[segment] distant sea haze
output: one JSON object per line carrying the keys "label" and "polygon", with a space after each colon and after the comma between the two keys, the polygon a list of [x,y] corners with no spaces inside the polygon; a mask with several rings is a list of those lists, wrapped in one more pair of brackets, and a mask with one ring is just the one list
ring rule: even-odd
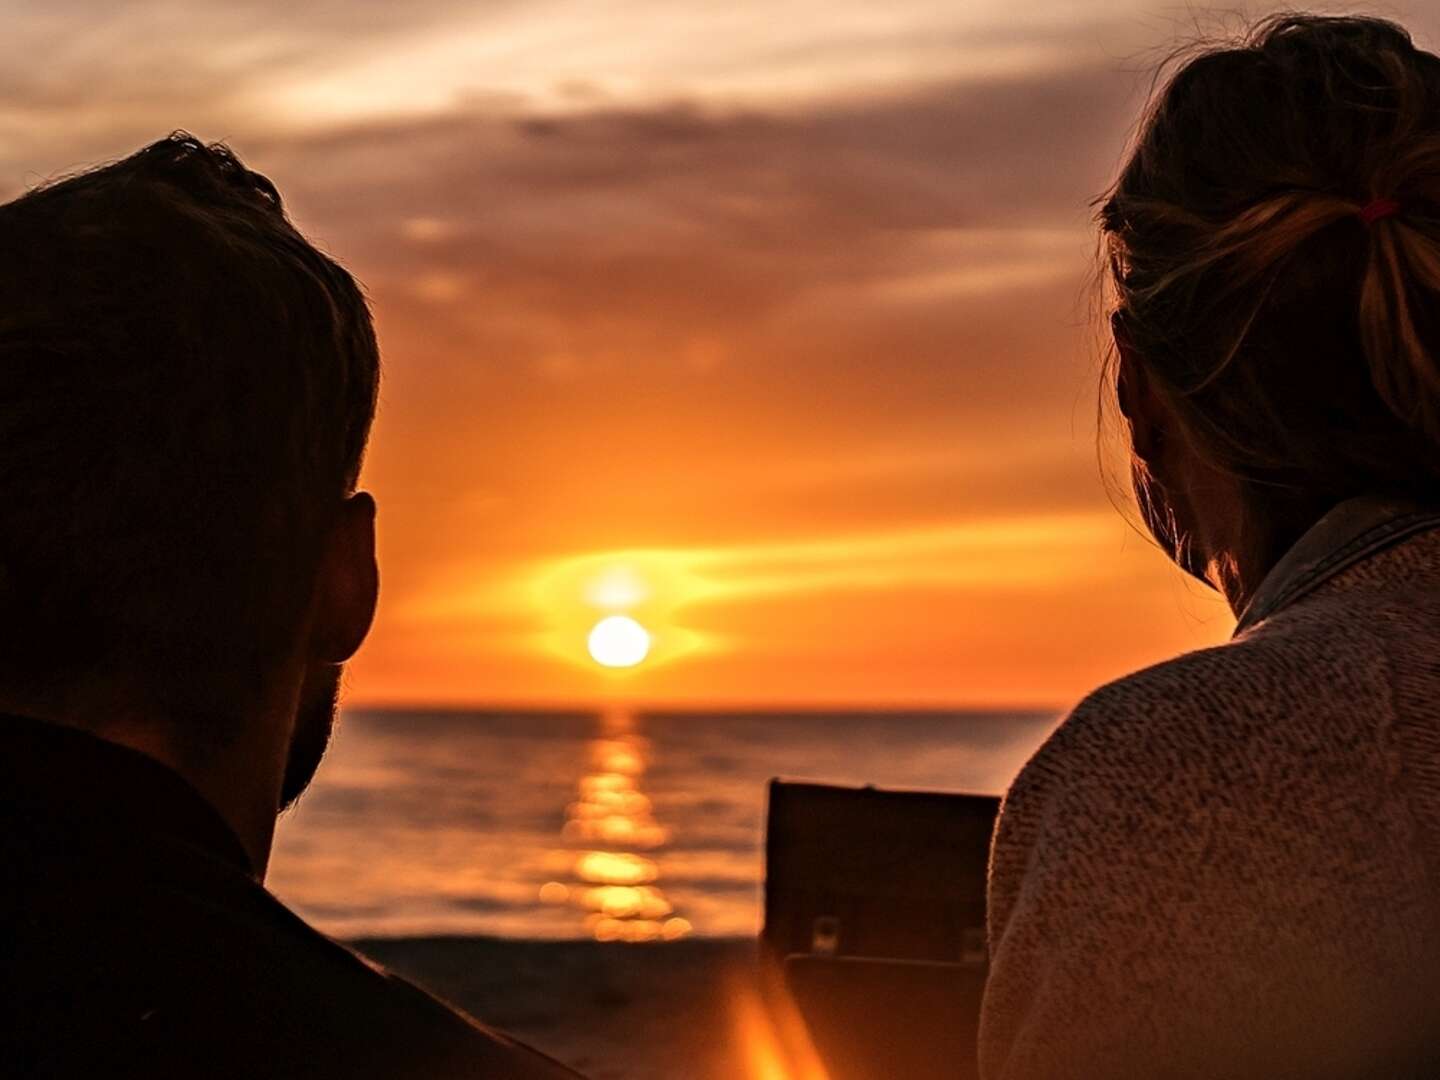
{"label": "distant sea haze", "polygon": [[855,785],[999,793],[1058,719],[1053,712],[659,713],[609,709],[574,713],[503,711],[347,711],[313,788],[280,824],[268,887],[326,932],[341,938],[441,934],[475,934],[528,939],[675,940],[690,936],[750,936],[759,930],[766,784],[774,775]]}

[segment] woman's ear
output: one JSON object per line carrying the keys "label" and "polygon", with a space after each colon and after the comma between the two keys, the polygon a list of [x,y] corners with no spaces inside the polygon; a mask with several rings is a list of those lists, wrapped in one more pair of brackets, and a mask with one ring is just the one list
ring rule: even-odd
{"label": "woman's ear", "polygon": [[345,500],[326,540],[318,570],[309,653],[312,661],[340,665],[352,656],[367,636],[375,614],[379,587],[375,532],[376,505],[371,495],[359,491]]}
{"label": "woman's ear", "polygon": [[1118,357],[1116,380],[1116,390],[1119,409],[1130,425],[1132,448],[1137,457],[1148,463],[1156,462],[1163,446],[1166,408],[1156,391],[1153,382],[1119,321],[1112,321]]}

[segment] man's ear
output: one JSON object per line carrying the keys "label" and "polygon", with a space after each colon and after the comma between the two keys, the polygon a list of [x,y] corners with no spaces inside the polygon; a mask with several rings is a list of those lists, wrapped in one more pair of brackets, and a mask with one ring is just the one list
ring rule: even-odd
{"label": "man's ear", "polygon": [[312,661],[340,665],[352,656],[367,636],[376,610],[379,585],[375,533],[376,506],[373,498],[367,492],[357,492],[344,502],[325,541],[317,576],[309,654]]}

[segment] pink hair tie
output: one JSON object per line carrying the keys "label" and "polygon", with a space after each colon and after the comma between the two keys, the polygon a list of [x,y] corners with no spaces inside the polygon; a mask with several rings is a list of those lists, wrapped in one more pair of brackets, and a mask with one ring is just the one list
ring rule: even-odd
{"label": "pink hair tie", "polygon": [[1358,215],[1367,226],[1371,225],[1378,220],[1395,214],[1402,208],[1400,202],[1387,198],[1380,198],[1371,201],[1358,211]]}

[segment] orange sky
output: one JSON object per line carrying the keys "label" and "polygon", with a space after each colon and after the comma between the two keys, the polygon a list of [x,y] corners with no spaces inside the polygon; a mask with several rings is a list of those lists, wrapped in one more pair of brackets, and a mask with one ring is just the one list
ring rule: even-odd
{"label": "orange sky", "polygon": [[[1097,682],[1229,633],[1229,612],[1135,535],[1108,502],[1095,460],[1095,353],[1084,293],[1092,253],[1087,204],[1114,172],[1152,60],[1193,28],[1170,7],[1129,0],[1086,4],[937,1],[510,3],[148,3],[140,10],[72,0],[9,10],[0,58],[0,193],[129,150],[178,126],[228,142],[280,186],[300,227],[361,277],[376,307],[387,378],[365,483],[380,499],[384,594],[375,632],[351,670],[351,702],[584,702],[603,696],[670,704],[1067,704]],[[634,587],[625,605],[655,632],[653,658],[629,673],[606,673],[585,658],[584,631],[609,608],[595,588],[618,574]],[[1417,2],[1388,7],[1434,46],[1440,18]]]}

